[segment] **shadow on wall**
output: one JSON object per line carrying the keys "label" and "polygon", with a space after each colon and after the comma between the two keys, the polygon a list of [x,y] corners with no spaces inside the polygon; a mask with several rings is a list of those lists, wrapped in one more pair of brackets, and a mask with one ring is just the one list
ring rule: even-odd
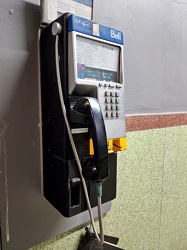
{"label": "shadow on wall", "polygon": [[6,132],[0,136],[0,145],[4,145],[4,150],[0,155],[0,202],[1,220],[3,250],[16,249],[26,249],[40,242],[43,238],[45,239],[48,229],[53,228],[58,220],[59,214],[54,214],[51,206],[46,209],[46,202],[41,193],[39,142],[38,82],[37,57],[37,34],[40,23],[40,8],[38,6],[21,1],[3,1],[0,5],[3,15],[2,30],[4,34],[2,46],[0,48],[1,67],[0,70],[1,79],[0,84],[0,129]]}

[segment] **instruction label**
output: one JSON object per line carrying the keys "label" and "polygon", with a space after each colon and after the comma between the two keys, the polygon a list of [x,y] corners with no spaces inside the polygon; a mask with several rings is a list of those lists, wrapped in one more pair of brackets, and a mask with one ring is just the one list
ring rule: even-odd
{"label": "instruction label", "polygon": [[58,0],[57,3],[57,8],[58,16],[62,14],[62,13],[69,12],[73,14],[75,14],[83,17],[89,19],[93,18],[92,17],[93,0]]}

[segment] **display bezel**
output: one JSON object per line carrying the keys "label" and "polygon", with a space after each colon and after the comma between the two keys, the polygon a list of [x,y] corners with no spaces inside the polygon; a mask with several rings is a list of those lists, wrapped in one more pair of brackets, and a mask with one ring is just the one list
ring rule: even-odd
{"label": "display bezel", "polygon": [[87,38],[91,40],[98,41],[104,43],[106,43],[110,45],[115,46],[119,48],[119,67],[118,71],[117,82],[111,82],[111,84],[116,85],[121,85],[122,89],[124,84],[123,67],[123,44],[120,44],[105,40],[97,37],[84,34],[79,32],[73,31],[68,33],[68,45],[69,43],[68,50],[68,83],[69,81],[68,86],[70,96],[72,93],[80,95],[81,93],[84,94],[88,93],[89,89],[90,89],[94,86],[98,87],[99,86],[104,85],[110,82],[98,81],[97,81],[93,79],[81,79],[77,77],[77,36]]}
{"label": "display bezel", "polygon": [[[76,74],[78,79],[95,81],[108,82],[114,82],[119,83],[120,60],[120,47],[116,45],[108,43],[105,41],[100,41],[95,39],[91,39],[83,36],[77,35],[76,38]],[[93,58],[95,53],[97,59]],[[81,47],[83,47],[82,51],[78,51],[81,50]]]}

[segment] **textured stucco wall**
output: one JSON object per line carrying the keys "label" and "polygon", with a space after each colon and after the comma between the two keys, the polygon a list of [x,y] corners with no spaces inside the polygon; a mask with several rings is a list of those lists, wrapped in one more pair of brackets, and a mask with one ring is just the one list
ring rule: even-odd
{"label": "textured stucco wall", "polygon": [[[130,250],[183,250],[187,249],[187,198],[186,194],[187,172],[186,164],[187,158],[187,126],[133,132],[127,133],[128,143],[127,151],[118,154],[118,191],[117,198],[112,203],[112,210],[108,213],[104,219],[104,228],[105,234],[119,237],[119,242],[118,246]],[[79,230],[78,229],[58,237],[30,249],[31,250],[58,250],[62,249],[69,250],[77,250],[78,244],[80,237],[84,232],[84,228]]]}

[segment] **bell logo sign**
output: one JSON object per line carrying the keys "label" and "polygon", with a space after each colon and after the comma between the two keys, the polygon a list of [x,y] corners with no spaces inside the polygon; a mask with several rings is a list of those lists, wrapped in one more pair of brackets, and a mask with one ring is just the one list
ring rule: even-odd
{"label": "bell logo sign", "polygon": [[119,32],[120,31],[116,32],[113,30],[111,30],[111,38],[118,39],[116,40],[121,40],[121,33]]}

